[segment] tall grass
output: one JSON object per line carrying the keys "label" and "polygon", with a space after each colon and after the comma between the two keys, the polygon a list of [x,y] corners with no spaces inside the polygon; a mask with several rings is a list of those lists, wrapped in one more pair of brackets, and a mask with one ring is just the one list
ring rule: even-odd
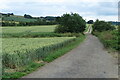
{"label": "tall grass", "polygon": [[119,33],[118,30],[114,30],[112,31],[108,31],[98,32],[94,32],[95,35],[98,36],[98,37],[104,45],[105,47],[113,50],[119,51],[120,49],[119,37]]}

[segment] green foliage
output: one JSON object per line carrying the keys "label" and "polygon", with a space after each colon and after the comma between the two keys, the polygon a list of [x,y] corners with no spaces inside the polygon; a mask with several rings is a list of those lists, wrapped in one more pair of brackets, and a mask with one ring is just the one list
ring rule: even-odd
{"label": "green foliage", "polygon": [[90,20],[86,23],[89,24],[93,24],[95,22],[92,20]]}
{"label": "green foliage", "polygon": [[102,41],[100,42],[103,42],[104,46],[111,49],[119,51],[120,49],[119,38],[119,34],[118,30],[114,30],[112,31],[108,31],[98,32],[94,32],[95,35],[99,37],[98,38]]}
{"label": "green foliage", "polygon": [[115,28],[115,26],[111,25],[112,24],[104,21],[95,20],[97,21],[93,24],[93,35],[94,33],[97,37],[98,35],[98,37],[101,41],[102,43],[103,41],[104,46],[110,49],[117,50],[119,50],[120,49],[120,45],[118,43],[118,35],[119,37],[118,29]]}
{"label": "green foliage", "polygon": [[63,16],[59,19],[60,23],[59,21],[59,25],[60,26],[56,27],[55,32],[62,33],[68,33],[66,32],[76,33],[83,32],[85,30],[86,24],[85,20],[83,20],[83,19],[80,15],[75,13],[76,14],[70,13],[72,14],[63,14]]}
{"label": "green foliage", "polygon": [[104,21],[102,21],[96,20],[94,24],[93,25],[93,31],[100,31],[101,33],[101,31],[114,30],[116,28],[109,23]]}
{"label": "green foliage", "polygon": [[32,18],[32,16],[30,15],[25,14],[24,17],[25,18],[33,19]]}

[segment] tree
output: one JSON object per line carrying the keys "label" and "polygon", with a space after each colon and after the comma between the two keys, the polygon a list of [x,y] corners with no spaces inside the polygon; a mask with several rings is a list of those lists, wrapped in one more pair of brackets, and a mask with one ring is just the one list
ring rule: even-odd
{"label": "tree", "polygon": [[30,15],[25,14],[24,17],[24,18],[28,18],[31,19],[33,17]]}
{"label": "tree", "polygon": [[8,17],[15,14],[11,13],[8,13],[7,15]]}
{"label": "tree", "polygon": [[70,13],[72,14],[63,14],[63,16],[61,16],[60,20],[59,18],[59,26],[56,27],[55,32],[62,33],[68,33],[66,32],[76,33],[83,32],[85,30],[86,24],[85,20],[83,20],[83,19],[80,15],[75,13]]}
{"label": "tree", "polygon": [[86,23],[91,24],[93,24],[94,21],[92,20],[90,20]]}
{"label": "tree", "polygon": [[97,31],[101,32],[101,31],[114,30],[116,28],[109,23],[104,21],[100,21],[97,19],[93,25],[93,31]]}
{"label": "tree", "polygon": [[57,24],[59,24],[60,20],[61,17],[57,16],[55,21],[56,21]]}

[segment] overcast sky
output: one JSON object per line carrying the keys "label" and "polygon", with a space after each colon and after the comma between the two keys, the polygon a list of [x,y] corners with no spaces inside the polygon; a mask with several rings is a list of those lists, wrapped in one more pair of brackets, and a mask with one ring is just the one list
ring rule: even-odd
{"label": "overcast sky", "polygon": [[120,0],[0,0],[0,12],[7,13],[13,13],[19,15],[29,14],[33,16],[60,16],[65,13],[69,13],[71,12],[80,14],[83,18],[87,20],[91,19],[95,20],[97,19],[109,21],[117,21],[118,19],[118,1]]}

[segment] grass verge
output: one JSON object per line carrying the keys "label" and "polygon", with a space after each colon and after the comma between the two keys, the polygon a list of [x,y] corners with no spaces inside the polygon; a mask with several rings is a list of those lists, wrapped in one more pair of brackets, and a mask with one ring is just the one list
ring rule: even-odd
{"label": "grass verge", "polygon": [[6,73],[2,76],[2,80],[8,80],[13,79],[17,79],[30,73],[34,71],[38,68],[45,65],[43,64],[45,63],[34,63],[36,62],[32,63],[29,65],[24,67],[24,69],[20,70],[22,71],[11,73]]}

